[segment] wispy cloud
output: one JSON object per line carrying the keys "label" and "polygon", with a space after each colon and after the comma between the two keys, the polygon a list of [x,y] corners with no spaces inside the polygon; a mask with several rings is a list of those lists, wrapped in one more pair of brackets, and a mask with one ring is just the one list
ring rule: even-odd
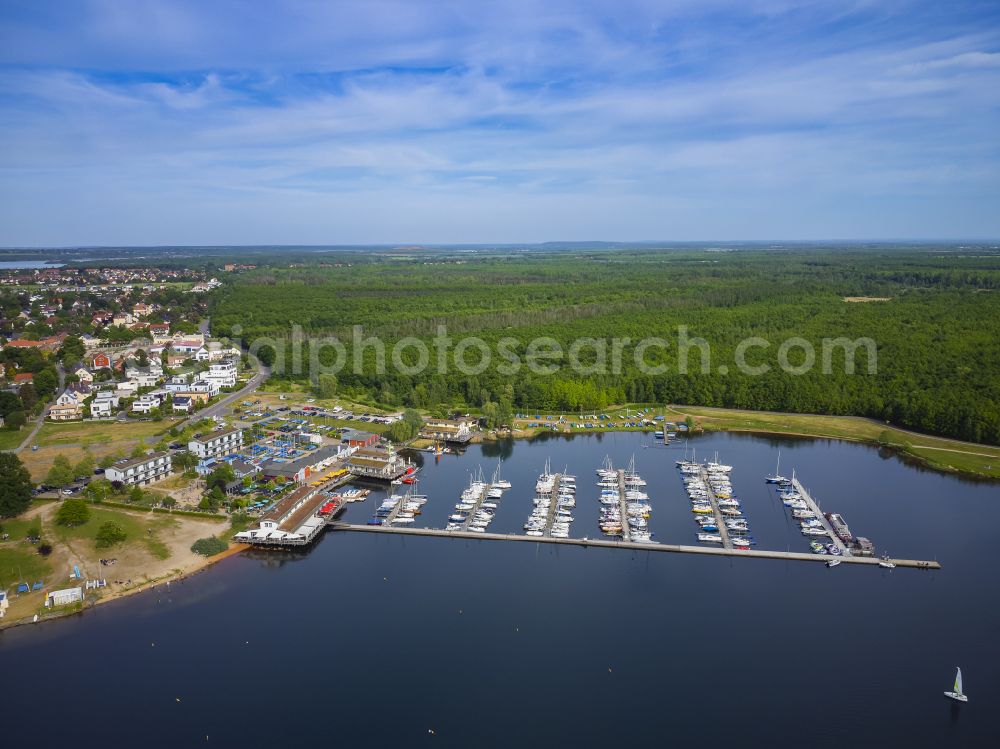
{"label": "wispy cloud", "polygon": [[789,2],[571,3],[360,2],[356,3],[141,2],[7,5],[0,21],[0,244],[51,244],[202,242],[523,241],[568,237],[633,238],[1000,235],[1000,138],[1000,13],[978,4]]}

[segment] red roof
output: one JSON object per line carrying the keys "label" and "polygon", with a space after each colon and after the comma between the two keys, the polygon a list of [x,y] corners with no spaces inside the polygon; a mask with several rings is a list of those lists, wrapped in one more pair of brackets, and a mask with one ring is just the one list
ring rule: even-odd
{"label": "red roof", "polygon": [[22,382],[33,382],[33,373],[21,373],[15,375],[14,380],[15,383]]}

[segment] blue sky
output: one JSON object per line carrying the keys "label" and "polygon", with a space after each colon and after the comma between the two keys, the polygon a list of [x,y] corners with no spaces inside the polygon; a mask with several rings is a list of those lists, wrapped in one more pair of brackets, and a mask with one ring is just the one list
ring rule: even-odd
{"label": "blue sky", "polygon": [[681,0],[450,2],[159,1],[0,2],[0,245],[517,242],[584,239],[633,240],[1000,237],[1000,2]]}

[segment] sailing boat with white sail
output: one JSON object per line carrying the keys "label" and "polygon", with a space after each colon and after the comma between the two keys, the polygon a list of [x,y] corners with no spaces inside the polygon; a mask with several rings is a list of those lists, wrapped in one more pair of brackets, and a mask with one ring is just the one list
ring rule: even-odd
{"label": "sailing boat with white sail", "polygon": [[780,475],[779,471],[780,467],[780,447],[778,453],[776,469],[773,475],[765,477],[765,482],[775,484],[786,482],[788,479]]}
{"label": "sailing boat with white sail", "polygon": [[960,667],[957,667],[957,670],[953,690],[944,692],[945,696],[957,701],[964,702],[968,702],[968,697],[963,693],[962,674]]}

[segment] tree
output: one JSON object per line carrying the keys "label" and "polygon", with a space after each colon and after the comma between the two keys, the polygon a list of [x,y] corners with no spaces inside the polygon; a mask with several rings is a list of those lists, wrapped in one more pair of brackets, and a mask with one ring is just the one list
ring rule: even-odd
{"label": "tree", "polygon": [[38,401],[38,395],[35,386],[31,383],[26,383],[20,387],[18,394],[23,404],[25,409],[30,411]]}
{"label": "tree", "polygon": [[34,384],[39,397],[46,400],[55,393],[58,385],[58,378],[56,372],[52,367],[48,367],[35,374],[34,379]]}
{"label": "tree", "polygon": [[117,458],[113,455],[108,454],[102,457],[99,461],[98,466],[105,469],[113,465]]}
{"label": "tree", "polygon": [[94,458],[87,450],[84,450],[80,459],[74,467],[75,476],[81,477],[92,475],[95,467]]}
{"label": "tree", "polygon": [[176,453],[172,459],[172,466],[183,472],[183,471],[194,467],[198,462],[197,457],[193,454],[187,451]]}
{"label": "tree", "polygon": [[4,390],[0,392],[0,417],[4,417],[13,412],[19,410],[23,410],[24,404],[17,394]]}
{"label": "tree", "polygon": [[45,483],[52,486],[61,487],[65,486],[73,482],[75,474],[68,458],[64,454],[60,454],[55,457],[52,465],[46,475]]}
{"label": "tree", "polygon": [[64,340],[57,354],[59,360],[65,363],[79,361],[83,358],[85,351],[85,347],[82,340],[78,337],[74,336],[67,336]]}
{"label": "tree", "polygon": [[191,547],[191,551],[198,554],[206,556],[213,556],[222,552],[228,548],[228,543],[224,540],[214,536],[198,539]]}
{"label": "tree", "polygon": [[139,485],[134,485],[131,489],[129,493],[129,502],[134,503],[141,503],[144,498],[144,493]]}
{"label": "tree", "polygon": [[390,425],[388,432],[389,437],[393,442],[400,443],[405,442],[412,438],[412,428],[405,421],[399,420]]}
{"label": "tree", "polygon": [[101,525],[95,537],[97,546],[101,548],[106,548],[125,541],[128,536],[120,524],[114,521],[108,521]]}
{"label": "tree", "polygon": [[18,456],[12,453],[0,453],[0,517],[13,517],[23,512],[30,506],[32,486],[30,475]]}
{"label": "tree", "polygon": [[17,431],[27,423],[27,418],[25,412],[22,410],[18,410],[10,413],[4,418],[5,428],[9,431]]}
{"label": "tree", "polygon": [[148,366],[149,362],[148,354],[145,349],[140,348],[136,352],[136,357],[138,366],[144,368]]}
{"label": "tree", "polygon": [[323,374],[318,376],[318,383],[317,392],[320,398],[327,399],[333,399],[337,391],[338,381],[335,375],[329,374]]}
{"label": "tree", "polygon": [[202,499],[199,504],[199,509],[215,512],[226,498],[219,486],[214,486]]}
{"label": "tree", "polygon": [[56,524],[72,527],[82,525],[88,521],[90,517],[90,510],[85,500],[77,498],[71,498],[64,501],[60,507],[56,514]]}
{"label": "tree", "polygon": [[695,426],[695,419],[690,414],[685,417],[685,424],[688,428],[688,430],[693,430]]}
{"label": "tree", "polygon": [[111,483],[106,479],[99,479],[90,482],[87,486],[86,492],[89,499],[95,503],[100,503],[107,499],[111,492]]}
{"label": "tree", "polygon": [[167,495],[161,501],[161,506],[165,508],[171,509],[175,507],[177,503],[176,499],[171,496]]}
{"label": "tree", "polygon": [[206,480],[207,487],[225,489],[226,485],[235,480],[235,474],[231,465],[227,463],[221,463],[209,474]]}

